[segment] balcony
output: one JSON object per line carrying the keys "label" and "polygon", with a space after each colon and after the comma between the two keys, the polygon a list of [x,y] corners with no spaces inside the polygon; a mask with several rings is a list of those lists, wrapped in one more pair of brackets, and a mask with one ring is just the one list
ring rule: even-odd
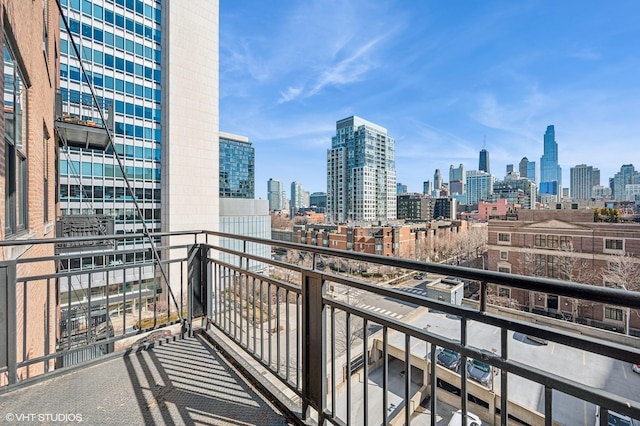
{"label": "balcony", "polygon": [[102,98],[98,99],[101,109],[105,114],[103,119],[91,95],[86,93],[82,93],[72,90],[62,89],[56,94],[55,126],[64,144],[69,146],[88,149],[104,150],[108,147],[109,141],[108,131],[114,132],[114,118],[113,103]]}
{"label": "balcony", "polygon": [[[640,293],[436,264],[211,232],[154,234],[162,243],[152,257],[143,235],[109,236],[111,247],[88,243],[105,240],[105,236],[2,242],[1,246],[29,245],[27,253],[16,261],[0,261],[0,410],[6,420],[34,422],[81,421],[91,424],[297,424],[446,424],[456,410],[477,415],[484,424],[596,424],[606,424],[610,415],[640,419],[640,377],[630,367],[640,361],[640,339],[489,304],[492,286],[533,291],[616,307],[627,313],[640,308]],[[426,297],[427,291],[411,280],[416,271],[427,273],[429,280],[461,281],[478,286],[479,299],[453,304]],[[256,244],[286,255],[260,256],[229,248],[228,240],[239,240],[239,247]],[[442,350],[459,355],[453,362],[441,361]],[[71,253],[52,254],[55,246],[77,248]],[[270,265],[260,272],[251,272],[248,264]]]}

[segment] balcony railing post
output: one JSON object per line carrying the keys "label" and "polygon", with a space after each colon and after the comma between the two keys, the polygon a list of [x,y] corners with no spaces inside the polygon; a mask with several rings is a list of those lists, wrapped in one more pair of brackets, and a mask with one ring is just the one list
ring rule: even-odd
{"label": "balcony railing post", "polygon": [[208,310],[209,301],[205,298],[208,292],[206,278],[207,280],[206,265],[203,261],[207,256],[207,248],[203,245],[197,244],[189,247],[188,260],[188,299],[187,326],[188,334],[191,338],[193,334],[192,322],[193,318],[203,316]]}
{"label": "balcony railing post", "polygon": [[205,322],[208,331],[210,324],[211,321],[214,321],[213,314],[213,306],[214,302],[213,297],[214,293],[213,289],[213,285],[212,266],[209,262],[208,257],[208,246],[204,245],[203,249],[204,256],[202,260],[203,262],[203,271],[205,275],[206,285],[206,311],[207,319]]}
{"label": "balcony railing post", "polygon": [[324,421],[324,411],[326,407],[326,387],[327,367],[326,344],[326,308],[322,299],[326,295],[325,283],[321,274],[311,271],[304,271],[302,275],[302,335],[303,339],[302,350],[302,381],[303,409],[302,413],[304,418],[309,418],[309,407],[313,407],[318,413],[318,424],[322,425]]}
{"label": "balcony railing post", "polygon": [[0,349],[0,368],[8,367],[8,383],[11,385],[17,382],[17,340],[16,284],[16,261],[0,262]]}
{"label": "balcony railing post", "polygon": [[488,286],[486,281],[481,281],[480,286],[480,312],[486,312]]}

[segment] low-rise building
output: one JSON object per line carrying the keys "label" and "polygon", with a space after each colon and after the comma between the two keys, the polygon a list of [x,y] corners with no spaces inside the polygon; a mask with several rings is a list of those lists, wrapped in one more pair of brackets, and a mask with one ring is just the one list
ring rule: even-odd
{"label": "low-rise building", "polygon": [[[618,287],[636,291],[640,290],[640,223],[617,223],[595,222],[593,210],[547,210],[521,210],[510,220],[489,220],[488,265],[490,270],[502,272],[567,280],[592,285]],[[587,304],[573,298],[516,289],[495,288],[497,297],[525,310],[547,315],[559,317],[604,328],[625,331],[628,327],[630,334],[640,335],[640,316],[616,306]]]}

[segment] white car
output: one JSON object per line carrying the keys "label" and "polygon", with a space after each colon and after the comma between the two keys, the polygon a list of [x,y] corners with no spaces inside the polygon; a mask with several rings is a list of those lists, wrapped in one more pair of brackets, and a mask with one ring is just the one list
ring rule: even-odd
{"label": "white car", "polygon": [[[466,426],[481,426],[482,422],[480,418],[476,415],[468,411],[467,412],[467,419]],[[451,419],[448,424],[448,426],[463,426],[462,419],[462,410],[457,410],[453,415]]]}
{"label": "white car", "polygon": [[640,374],[640,364],[633,364],[632,367],[632,371],[633,371]]}
{"label": "white car", "polygon": [[[628,416],[617,413],[613,411],[609,410],[608,413],[608,420],[607,424],[610,426],[633,426],[634,424],[632,419]],[[595,426],[600,426],[600,407],[596,406],[595,422]]]}

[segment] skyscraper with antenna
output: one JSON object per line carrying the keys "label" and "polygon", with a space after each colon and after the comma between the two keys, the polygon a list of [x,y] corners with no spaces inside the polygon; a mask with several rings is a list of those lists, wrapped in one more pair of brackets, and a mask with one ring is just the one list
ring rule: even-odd
{"label": "skyscraper with antenna", "polygon": [[486,137],[483,142],[483,148],[480,152],[479,161],[479,170],[485,172],[490,173],[490,166],[489,153],[486,149]]}

